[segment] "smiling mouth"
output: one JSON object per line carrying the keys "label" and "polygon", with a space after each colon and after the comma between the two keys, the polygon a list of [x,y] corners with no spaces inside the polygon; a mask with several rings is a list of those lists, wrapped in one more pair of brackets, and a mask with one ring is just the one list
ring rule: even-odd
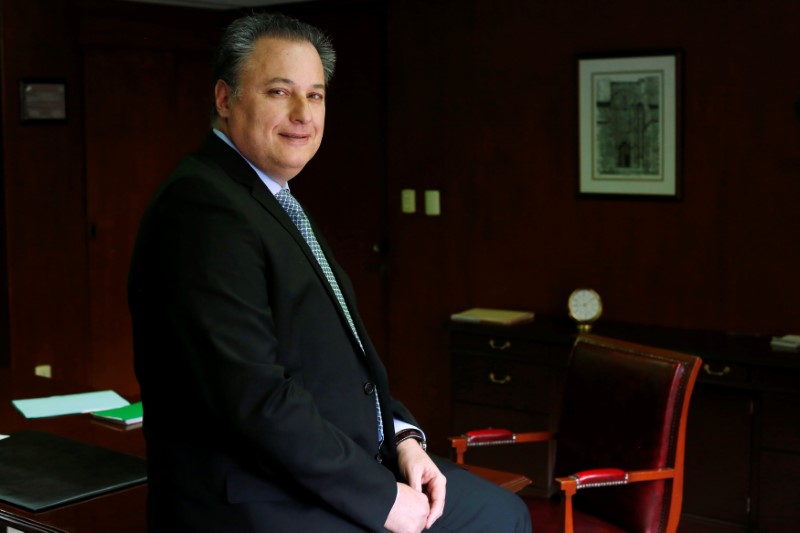
{"label": "smiling mouth", "polygon": [[281,136],[291,140],[305,140],[311,137],[307,134],[287,133],[280,133]]}

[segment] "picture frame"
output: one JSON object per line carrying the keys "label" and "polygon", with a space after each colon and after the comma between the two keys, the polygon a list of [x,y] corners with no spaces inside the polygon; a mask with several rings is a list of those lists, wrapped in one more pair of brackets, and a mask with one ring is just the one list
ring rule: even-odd
{"label": "picture frame", "polygon": [[43,78],[35,79],[21,79],[19,84],[20,90],[20,120],[24,123],[61,123],[67,120],[66,106],[66,83],[63,79]]}
{"label": "picture frame", "polygon": [[625,53],[584,56],[578,57],[579,141],[579,173],[578,196],[583,197],[598,197],[665,199],[681,199],[680,75],[682,55],[677,51],[653,51],[641,53]]}

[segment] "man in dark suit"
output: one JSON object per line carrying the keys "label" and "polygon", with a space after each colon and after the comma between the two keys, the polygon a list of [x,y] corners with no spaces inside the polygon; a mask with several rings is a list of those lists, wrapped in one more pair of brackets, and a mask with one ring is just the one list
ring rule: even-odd
{"label": "man in dark suit", "polygon": [[386,372],[359,318],[352,287],[324,241],[288,190],[288,184],[315,154],[323,137],[326,89],[336,57],[328,39],[316,29],[288,17],[262,14],[239,18],[225,33],[216,58],[214,128],[198,151],[185,159],[153,197],[142,222],[129,275],[129,303],[133,322],[135,365],[144,404],[149,477],[148,518],[151,531],[262,531],[266,532],[407,531],[528,531],[530,521],[521,499],[424,452],[424,435],[410,412],[391,396]]}

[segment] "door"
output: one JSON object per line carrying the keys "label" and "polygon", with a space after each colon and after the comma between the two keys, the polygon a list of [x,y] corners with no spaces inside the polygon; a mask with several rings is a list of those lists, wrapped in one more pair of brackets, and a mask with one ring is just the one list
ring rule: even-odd
{"label": "door", "polygon": [[126,288],[129,263],[140,219],[150,196],[184,154],[196,148],[207,130],[210,95],[205,84],[197,81],[209,78],[209,68],[205,54],[136,48],[128,49],[95,47],[84,50],[86,154],[91,358],[89,368],[90,385],[99,388],[112,388],[123,394],[138,395],[138,385],[133,374],[132,347]]}

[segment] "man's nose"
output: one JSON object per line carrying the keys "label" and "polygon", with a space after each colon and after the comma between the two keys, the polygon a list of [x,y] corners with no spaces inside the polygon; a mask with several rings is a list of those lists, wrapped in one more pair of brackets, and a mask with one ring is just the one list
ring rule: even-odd
{"label": "man's nose", "polygon": [[311,117],[311,111],[309,102],[307,98],[300,96],[294,98],[291,111],[291,119],[298,122],[305,123],[310,121]]}

